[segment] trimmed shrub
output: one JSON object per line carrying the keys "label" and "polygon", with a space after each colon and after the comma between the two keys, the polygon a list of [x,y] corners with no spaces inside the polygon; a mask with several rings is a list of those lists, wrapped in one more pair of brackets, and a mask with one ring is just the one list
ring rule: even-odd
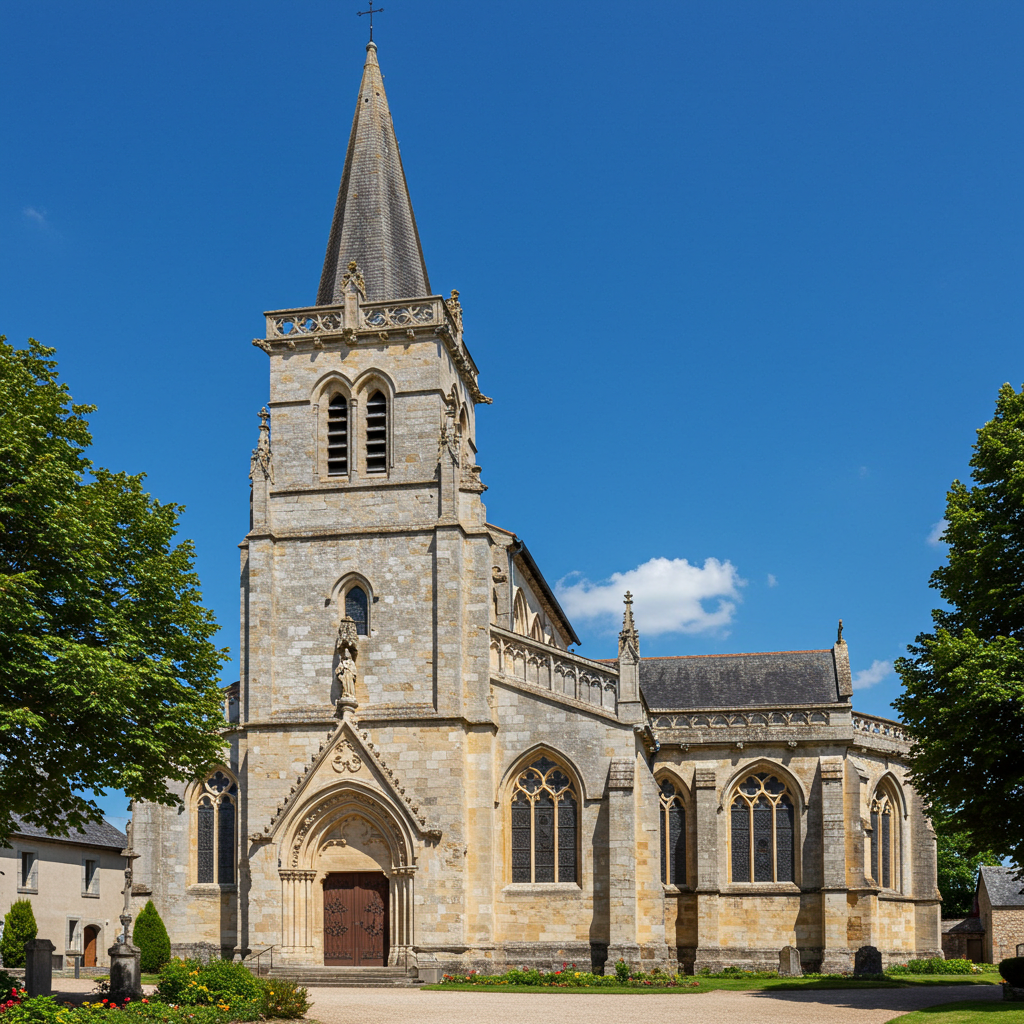
{"label": "trimmed shrub", "polygon": [[1010,957],[1002,960],[999,964],[999,973],[1005,980],[1011,986],[1024,988],[1024,957]]}
{"label": "trimmed shrub", "polygon": [[141,970],[146,973],[157,973],[170,961],[171,955],[169,936],[162,920],[151,899],[137,917],[132,934],[132,942],[141,950]]}
{"label": "trimmed shrub", "polygon": [[3,958],[4,965],[9,968],[20,968],[26,965],[25,943],[36,938],[38,931],[30,900],[22,899],[14,902],[5,917],[4,937],[0,943],[0,954]]}

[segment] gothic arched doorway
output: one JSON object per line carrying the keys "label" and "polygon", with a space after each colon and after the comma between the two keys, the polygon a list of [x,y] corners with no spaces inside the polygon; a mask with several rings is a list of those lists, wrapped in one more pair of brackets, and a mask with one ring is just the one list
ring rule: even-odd
{"label": "gothic arched doorway", "polygon": [[382,872],[332,872],[323,878],[324,966],[345,966],[362,967],[387,965],[389,949],[389,881]]}

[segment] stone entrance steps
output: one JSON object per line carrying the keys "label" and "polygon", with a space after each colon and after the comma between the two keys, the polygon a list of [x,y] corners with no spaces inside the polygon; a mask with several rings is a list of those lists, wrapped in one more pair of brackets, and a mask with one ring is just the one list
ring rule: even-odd
{"label": "stone entrance steps", "polygon": [[415,971],[401,967],[335,967],[313,966],[275,966],[261,975],[271,980],[277,978],[292,981],[306,987],[413,987],[422,983],[415,976]]}

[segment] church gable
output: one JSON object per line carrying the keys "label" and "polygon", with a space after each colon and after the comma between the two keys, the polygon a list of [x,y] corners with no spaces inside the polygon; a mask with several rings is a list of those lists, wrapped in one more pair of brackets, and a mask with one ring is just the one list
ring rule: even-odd
{"label": "church gable", "polygon": [[332,732],[311,760],[262,833],[252,833],[251,842],[273,841],[297,808],[321,793],[337,788],[340,783],[359,783],[386,794],[401,811],[412,830],[422,836],[437,839],[441,834],[441,829],[429,821],[394,771],[387,763],[379,747],[371,741],[367,732],[359,732],[347,717]]}

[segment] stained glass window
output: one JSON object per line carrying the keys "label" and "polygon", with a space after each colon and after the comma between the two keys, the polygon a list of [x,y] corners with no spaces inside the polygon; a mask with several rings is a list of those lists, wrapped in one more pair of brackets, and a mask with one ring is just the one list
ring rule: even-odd
{"label": "stained glass window", "polygon": [[732,882],[778,882],[795,880],[795,820],[794,805],[784,782],[767,772],[759,772],[746,777],[736,786],[730,808],[731,876]]}
{"label": "stained glass window", "polygon": [[357,633],[362,636],[368,636],[368,601],[366,592],[358,584],[352,586],[345,595],[345,615],[355,621]]}
{"label": "stained glass window", "polygon": [[214,810],[212,801],[208,796],[204,796],[199,803],[197,814],[198,829],[197,844],[197,882],[204,883],[214,881],[214,851],[215,847],[214,832]]}
{"label": "stained glass window", "polygon": [[548,757],[542,756],[522,771],[516,781],[511,806],[512,882],[577,882],[578,802],[573,784],[567,773]]}
{"label": "stained glass window", "polygon": [[662,881],[667,884],[684,885],[686,881],[686,844],[685,811],[682,797],[671,780],[665,779],[659,784],[660,796],[660,852]]}
{"label": "stained glass window", "polygon": [[235,807],[230,801],[222,800],[218,809],[218,882],[230,884],[235,882],[234,872],[235,856]]}
{"label": "stained glass window", "polygon": [[870,816],[872,833],[869,849],[870,872],[875,883],[886,889],[898,889],[900,874],[900,850],[898,802],[890,786],[884,781],[876,792],[871,804]]}
{"label": "stained glass window", "polygon": [[203,883],[235,884],[237,808],[237,784],[223,771],[216,771],[199,789],[196,802],[196,882]]}

